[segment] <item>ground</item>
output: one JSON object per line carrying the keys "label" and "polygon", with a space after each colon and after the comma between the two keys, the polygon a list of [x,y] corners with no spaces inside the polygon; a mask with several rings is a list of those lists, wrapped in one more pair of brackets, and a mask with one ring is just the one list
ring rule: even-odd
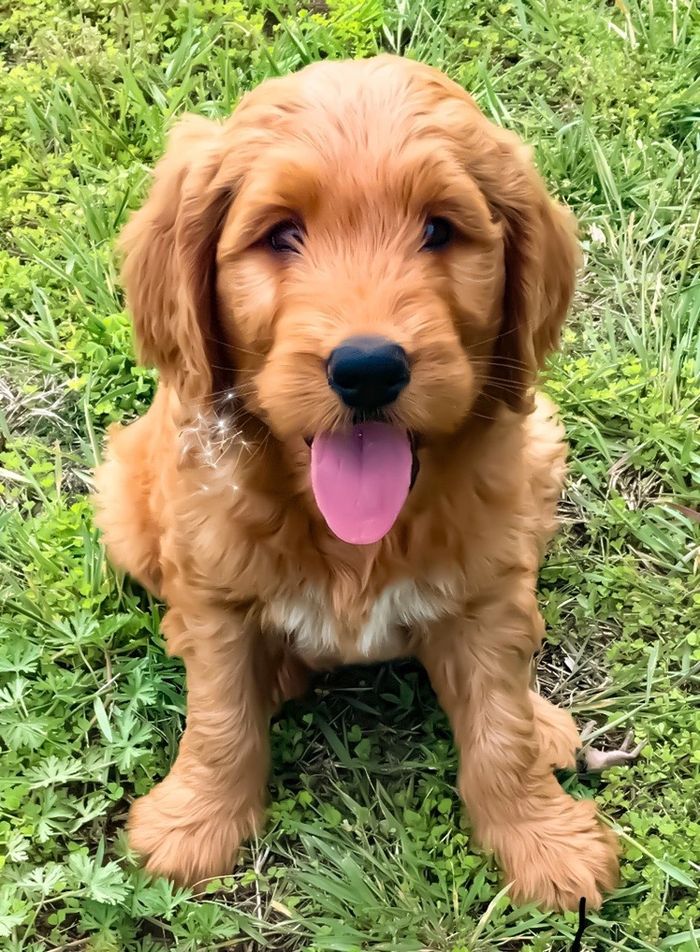
{"label": "ground", "polygon": [[150,4],[147,0],[25,0],[0,4],[0,619],[0,836],[5,844],[0,890],[0,945],[7,950],[304,950],[466,952],[481,950],[569,950],[577,918],[511,907],[491,859],[474,848],[454,790],[455,754],[446,723],[420,670],[412,664],[345,671],[319,684],[309,701],[288,706],[273,726],[272,808],[266,834],[246,851],[234,875],[194,895],[136,871],[121,829],[129,801],[164,775],[176,749],[183,713],[183,670],[164,656],[158,629],[160,606],[107,567],[86,496],[106,425],[144,411],[153,391],[154,375],[136,365],[114,258],[114,235],[144,193],[148,169],[162,150],[164,132],[184,108],[215,117],[229,113],[246,87],[317,58],[393,50],[440,65],[475,95],[485,112],[532,143],[542,174],[578,215],[586,260],[569,328],[543,386],[560,403],[571,444],[571,478],[562,508],[563,529],[541,572],[541,601],[550,636],[539,666],[540,688],[585,722],[594,720],[597,743],[609,747],[631,726],[645,745],[637,765],[561,778],[578,797],[594,797],[623,840],[622,884],[584,931],[583,949],[700,949],[699,707],[700,289],[697,283],[700,17],[691,0],[504,0],[338,0],[304,5],[258,0]]}

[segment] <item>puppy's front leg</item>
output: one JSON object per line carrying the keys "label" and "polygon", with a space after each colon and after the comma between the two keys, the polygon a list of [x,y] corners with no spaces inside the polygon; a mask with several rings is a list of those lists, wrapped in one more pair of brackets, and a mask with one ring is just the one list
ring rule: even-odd
{"label": "puppy's front leg", "polygon": [[186,884],[230,872],[240,843],[254,832],[262,814],[269,760],[268,745],[268,721],[272,706],[270,673],[261,639],[244,629],[241,620],[227,610],[204,605],[184,612],[172,608],[162,621],[169,652],[183,657],[187,676],[187,723],[176,760],[167,778],[132,806],[128,823],[130,846],[146,859],[147,870]]}
{"label": "puppy's front leg", "polygon": [[470,815],[477,841],[496,853],[508,881],[515,882],[510,892],[515,901],[532,901],[549,908],[574,909],[584,895],[591,907],[601,904],[601,892],[614,887],[617,875],[617,849],[615,836],[598,822],[593,802],[579,801],[564,793],[552,773],[550,750],[542,750],[547,725],[536,721],[536,712],[529,689],[530,658],[540,642],[543,625],[536,604],[531,576],[516,571],[499,589],[468,608],[464,618],[435,626],[422,644],[419,654],[442,705],[450,717],[460,757],[459,788]]}

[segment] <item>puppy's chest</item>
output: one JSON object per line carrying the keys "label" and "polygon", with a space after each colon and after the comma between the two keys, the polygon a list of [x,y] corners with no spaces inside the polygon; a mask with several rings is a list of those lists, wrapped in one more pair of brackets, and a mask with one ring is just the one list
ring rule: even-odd
{"label": "puppy's chest", "polygon": [[383,660],[406,653],[410,634],[448,614],[454,610],[456,599],[453,585],[449,582],[421,583],[406,579],[386,587],[361,610],[351,603],[345,611],[335,609],[329,597],[320,590],[308,587],[296,594],[277,597],[266,604],[263,611],[263,623],[284,633],[301,655],[309,658],[331,656],[344,661]]}

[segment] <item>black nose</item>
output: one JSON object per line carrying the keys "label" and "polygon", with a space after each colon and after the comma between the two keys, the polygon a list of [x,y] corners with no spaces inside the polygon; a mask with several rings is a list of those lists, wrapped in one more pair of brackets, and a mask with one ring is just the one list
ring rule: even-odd
{"label": "black nose", "polygon": [[401,346],[378,336],[357,337],[348,339],[332,351],[327,366],[329,384],[347,406],[357,409],[370,410],[382,407],[394,401],[410,380],[410,370],[406,353]]}

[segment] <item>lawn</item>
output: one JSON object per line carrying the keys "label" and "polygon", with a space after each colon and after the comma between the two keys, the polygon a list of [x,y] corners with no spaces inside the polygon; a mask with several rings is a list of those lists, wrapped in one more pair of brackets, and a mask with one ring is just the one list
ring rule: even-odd
{"label": "lawn", "polygon": [[10,950],[270,950],[424,952],[571,949],[577,918],[510,906],[492,860],[474,847],[454,789],[456,757],[446,722],[421,671],[413,664],[346,670],[318,683],[310,699],[287,706],[273,726],[272,809],[265,836],[245,850],[235,874],[196,893],[145,879],[129,855],[121,827],[130,801],[165,774],[176,750],[184,709],[182,668],[165,657],[158,629],[160,606],[106,565],[87,495],[106,426],[143,412],[153,394],[154,374],[136,364],[114,254],[114,236],[142,197],[168,127],[184,109],[223,117],[256,82],[316,59],[394,51],[439,65],[474,94],[486,113],[533,144],[542,174],[578,215],[586,261],[563,346],[543,385],[560,405],[571,443],[571,471],[559,535],[541,572],[541,602],[550,637],[539,664],[540,689],[594,727],[598,746],[613,745],[632,727],[645,746],[637,765],[560,778],[579,797],[594,797],[623,841],[621,888],[588,920],[583,950],[700,949],[700,705],[700,286],[697,282],[700,193],[700,13],[690,0],[339,0],[301,4],[253,0],[190,3],[102,0],[24,0],[0,3],[0,729],[3,753],[0,771],[0,948]]}

